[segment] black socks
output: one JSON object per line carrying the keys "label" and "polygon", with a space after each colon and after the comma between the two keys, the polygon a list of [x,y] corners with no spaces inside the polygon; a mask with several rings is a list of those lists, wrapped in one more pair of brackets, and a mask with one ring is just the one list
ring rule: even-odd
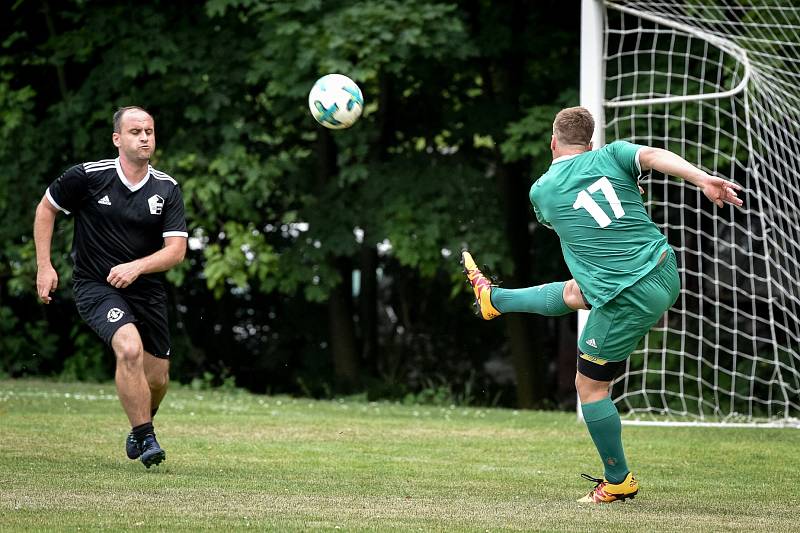
{"label": "black socks", "polygon": [[138,442],[142,442],[145,436],[149,434],[151,435],[154,434],[154,428],[152,422],[148,422],[132,428],[132,432],[134,437]]}

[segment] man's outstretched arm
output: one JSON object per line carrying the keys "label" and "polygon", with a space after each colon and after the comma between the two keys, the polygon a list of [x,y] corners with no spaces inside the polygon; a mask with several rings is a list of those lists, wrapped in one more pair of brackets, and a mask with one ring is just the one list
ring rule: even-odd
{"label": "man's outstretched arm", "polygon": [[723,207],[727,203],[738,206],[743,206],[743,200],[739,199],[737,193],[741,188],[738,184],[709,174],[693,165],[680,156],[667,150],[651,147],[643,147],[639,153],[639,160],[642,171],[654,169],[660,172],[685,179],[702,190],[706,197],[719,207]]}

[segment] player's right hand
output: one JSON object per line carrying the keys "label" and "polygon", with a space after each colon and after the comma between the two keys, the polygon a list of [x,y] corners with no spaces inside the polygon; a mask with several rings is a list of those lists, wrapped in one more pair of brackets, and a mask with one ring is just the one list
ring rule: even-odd
{"label": "player's right hand", "polygon": [[47,305],[52,299],[49,294],[57,288],[58,284],[58,276],[51,264],[46,266],[40,266],[37,271],[37,278],[36,282],[37,286],[37,292],[41,302]]}
{"label": "player's right hand", "polygon": [[741,186],[737,184],[719,177],[708,175],[704,180],[702,184],[702,189],[705,196],[719,207],[723,207],[726,203],[741,207],[743,204],[743,200],[739,198],[737,192],[742,190]]}

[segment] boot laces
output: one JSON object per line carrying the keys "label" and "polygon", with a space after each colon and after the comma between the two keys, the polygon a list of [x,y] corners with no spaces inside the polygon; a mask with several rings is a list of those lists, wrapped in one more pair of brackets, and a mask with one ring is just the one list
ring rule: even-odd
{"label": "boot laces", "polygon": [[583,472],[580,476],[587,480],[595,483],[596,484],[595,488],[605,483],[605,479],[595,478],[584,473]]}

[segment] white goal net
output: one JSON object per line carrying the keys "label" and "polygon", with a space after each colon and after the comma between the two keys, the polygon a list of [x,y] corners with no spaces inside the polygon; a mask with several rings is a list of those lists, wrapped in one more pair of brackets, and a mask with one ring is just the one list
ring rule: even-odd
{"label": "white goal net", "polygon": [[656,173],[643,181],[649,212],[677,253],[682,285],[680,299],[628,360],[627,372],[614,383],[613,396],[625,420],[681,423],[762,424],[800,427],[800,8],[796,0],[696,1],[631,1],[605,1],[604,107],[606,137],[669,149],[711,173],[743,185],[744,208],[717,208],[693,186]]}

